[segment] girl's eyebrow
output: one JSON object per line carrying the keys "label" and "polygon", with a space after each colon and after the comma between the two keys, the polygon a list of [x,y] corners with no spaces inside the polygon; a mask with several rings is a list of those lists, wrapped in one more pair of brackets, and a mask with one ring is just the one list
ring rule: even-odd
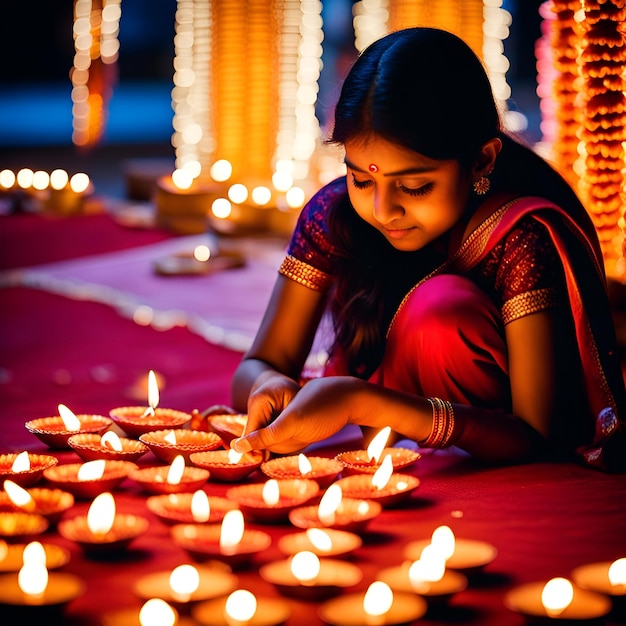
{"label": "girl's eyebrow", "polygon": [[[384,177],[397,176],[416,174],[420,174],[433,171],[437,168],[430,166],[423,166],[421,167],[413,167],[400,170],[383,174]],[[346,166],[351,169],[363,173],[369,173],[368,171],[353,164],[347,159],[344,159]]]}

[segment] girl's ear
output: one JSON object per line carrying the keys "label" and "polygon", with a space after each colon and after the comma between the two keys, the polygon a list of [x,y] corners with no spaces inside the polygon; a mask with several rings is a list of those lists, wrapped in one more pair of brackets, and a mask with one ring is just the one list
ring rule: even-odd
{"label": "girl's ear", "polygon": [[502,142],[500,138],[494,137],[486,142],[481,148],[480,152],[473,169],[473,175],[476,181],[477,180],[484,176],[488,176],[493,170],[499,153],[502,148]]}

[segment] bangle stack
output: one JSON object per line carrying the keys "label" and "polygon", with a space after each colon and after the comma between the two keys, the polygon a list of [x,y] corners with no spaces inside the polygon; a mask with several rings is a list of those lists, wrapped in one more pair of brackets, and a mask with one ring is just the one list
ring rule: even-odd
{"label": "bangle stack", "polygon": [[433,422],[431,431],[428,437],[419,443],[420,447],[441,448],[445,448],[451,445],[455,422],[453,408],[451,403],[435,397],[426,398],[432,407],[433,417]]}

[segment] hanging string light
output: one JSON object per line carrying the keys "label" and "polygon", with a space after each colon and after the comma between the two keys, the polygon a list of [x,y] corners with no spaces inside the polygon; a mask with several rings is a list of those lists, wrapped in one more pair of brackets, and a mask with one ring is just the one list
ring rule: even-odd
{"label": "hanging string light", "polygon": [[73,65],[70,75],[72,84],[73,120],[73,129],[72,140],[75,145],[88,148],[98,143],[102,138],[106,124],[107,107],[116,77],[116,65],[119,49],[118,31],[121,14],[121,0],[74,0],[74,13],[73,34],[75,50]]}

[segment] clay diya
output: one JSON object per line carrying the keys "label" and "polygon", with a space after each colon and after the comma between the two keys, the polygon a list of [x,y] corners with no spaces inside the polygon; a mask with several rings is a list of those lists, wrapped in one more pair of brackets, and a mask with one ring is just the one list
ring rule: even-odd
{"label": "clay diya", "polygon": [[74,505],[74,496],[70,493],[61,489],[33,487],[27,490],[7,479],[4,484],[4,492],[0,493],[0,510],[9,511],[20,511],[40,515],[47,519],[50,525],[55,525],[62,517],[64,513]]}
{"label": "clay diya", "polygon": [[321,557],[350,556],[362,546],[362,540],[360,536],[351,532],[334,529],[324,529],[312,527],[303,532],[293,533],[281,537],[278,541],[278,547],[285,555],[291,555],[303,551],[309,551]]}
{"label": "clay diya", "polygon": [[210,450],[214,450],[222,445],[222,441],[219,436],[214,433],[187,429],[165,429],[144,433],[139,436],[139,441],[146,445],[158,459],[166,463],[171,463],[176,456],[181,455],[188,461],[191,454]]}
{"label": "clay diya", "polygon": [[390,626],[413,623],[426,613],[428,606],[424,599],[414,593],[393,592],[387,584],[377,579],[370,585],[366,591],[344,595],[328,600],[321,605],[318,610],[318,615],[323,622],[332,626],[368,626],[379,625]]}
{"label": "clay diya", "polygon": [[194,622],[187,617],[180,614],[178,610],[163,599],[156,597],[152,597],[145,602],[142,606],[122,609],[103,615],[101,621],[102,626],[142,626],[156,624],[164,625],[187,626],[197,626]]}
{"label": "clay diya", "polygon": [[145,601],[155,597],[161,598],[176,608],[179,612],[188,612],[191,604],[227,595],[236,588],[239,579],[233,574],[223,569],[200,565],[183,564],[171,570],[166,571],[154,572],[140,578],[134,586],[134,592],[136,596]]}
{"label": "clay diya", "polygon": [[550,580],[526,583],[512,589],[505,595],[504,604],[510,610],[520,614],[530,621],[544,621],[552,623],[560,620],[569,623],[592,622],[606,616],[611,610],[612,606],[611,599],[603,594],[581,588],[565,578],[559,577]]}
{"label": "clay diya", "polygon": [[277,626],[286,622],[291,614],[291,610],[286,602],[280,599],[268,597],[257,597],[249,591],[244,589],[236,589],[228,597],[205,601],[194,606],[191,612],[194,622],[203,626]]}
{"label": "clay diya", "polygon": [[223,441],[227,447],[233,439],[240,437],[243,433],[247,420],[247,414],[234,413],[234,414],[227,413],[211,415],[203,418],[208,430],[217,434]]}
{"label": "clay diya", "polygon": [[0,511],[0,537],[9,542],[16,543],[29,541],[48,530],[50,523],[44,516],[37,514],[12,511]]}
{"label": "clay diya", "polygon": [[341,462],[343,466],[342,474],[345,476],[356,474],[373,474],[379,469],[382,462],[386,456],[390,456],[392,461],[394,471],[408,468],[415,464],[421,457],[419,453],[413,450],[406,448],[401,448],[387,447],[382,450],[379,461],[369,455],[367,450],[346,451],[338,454],[335,458]]}
{"label": "clay diya", "polygon": [[583,589],[601,593],[612,598],[614,602],[618,600],[622,602],[626,600],[626,558],[620,558],[613,561],[605,561],[585,564],[578,567],[573,570],[571,575],[574,582]]}
{"label": "clay diya", "polygon": [[289,479],[304,478],[314,480],[317,482],[321,489],[325,489],[336,480],[343,469],[343,464],[336,459],[314,456],[307,456],[303,454],[299,454],[271,459],[263,463],[260,468],[263,473],[270,478],[279,479]]}
{"label": "clay diya", "polygon": [[136,439],[120,437],[113,431],[110,430],[101,435],[90,433],[85,433],[71,436],[68,440],[68,444],[83,461],[89,461],[101,459],[134,462],[149,451],[149,448],[144,444]]}
{"label": "clay diya", "polygon": [[[24,562],[24,550],[31,544],[21,543],[10,544],[0,539],[0,572],[16,572],[20,570]],[[67,564],[70,560],[70,552],[66,548],[50,543],[40,543],[44,553],[46,567],[50,570],[57,569]]]}
{"label": "clay diya", "polygon": [[44,476],[50,483],[71,493],[78,499],[91,499],[104,492],[115,490],[138,465],[129,461],[123,461],[100,459],[83,463],[73,463],[54,466],[44,471]]}
{"label": "clay diya", "polygon": [[136,438],[145,433],[167,429],[181,428],[191,420],[191,415],[185,412],[167,408],[155,408],[153,413],[146,413],[147,408],[139,406],[128,406],[124,407],[118,407],[110,410],[109,415],[112,420],[125,432],[128,437]]}
{"label": "clay diya", "polygon": [[0,454],[0,485],[6,478],[25,488],[35,485],[41,479],[44,470],[57,464],[59,460],[55,457],[50,455],[36,454],[26,452],[18,453]]}
{"label": "clay diya", "polygon": [[186,466],[183,455],[177,455],[169,466],[160,466],[135,469],[129,473],[129,478],[139,484],[145,493],[153,494],[185,493],[194,492],[201,488],[207,481],[209,477],[209,471],[201,468]]}
{"label": "clay diya", "polygon": [[107,430],[113,423],[111,419],[100,415],[80,414],[74,416],[77,420],[75,427],[67,427],[66,422],[61,415],[34,419],[26,422],[25,427],[28,431],[34,434],[38,439],[51,448],[60,449],[69,449],[68,440],[70,436],[83,433],[95,433],[100,434]]}
{"label": "clay diya", "polygon": [[294,508],[289,513],[289,520],[295,526],[302,529],[315,528],[332,528],[359,534],[364,531],[369,522],[381,513],[382,507],[380,503],[374,501],[349,498],[344,498],[341,487],[335,483],[325,491],[318,505],[307,505]]}
{"label": "clay diya", "polygon": [[168,525],[210,522],[221,522],[226,512],[237,508],[237,504],[226,498],[215,496],[208,496],[202,489],[192,493],[175,493],[156,495],[148,497],[146,504],[149,510],[153,513],[163,522]]}
{"label": "clay diya", "polygon": [[87,556],[101,556],[120,552],[128,548],[129,544],[148,530],[149,523],[147,519],[133,514],[120,514],[116,512],[115,500],[109,491],[98,495],[90,505],[87,515],[81,515],[62,520],[58,526],[59,533],[66,539],[75,543],[80,546]]}
{"label": "clay diya", "polygon": [[291,510],[308,502],[318,494],[320,490],[319,485],[314,480],[306,479],[270,479],[264,483],[249,484],[232,487],[226,492],[226,497],[236,502],[245,515],[256,522],[265,523],[274,523],[287,521]]}
{"label": "clay diya", "polygon": [[245,528],[242,511],[235,509],[226,513],[221,524],[183,524],[172,526],[171,533],[174,543],[183,549],[196,561],[218,560],[234,568],[245,566],[257,555],[268,549],[271,544],[271,536],[263,531]]}
{"label": "clay diya", "polygon": [[262,465],[264,457],[262,451],[252,451],[241,454],[231,450],[220,450],[219,449],[202,452],[195,452],[190,455],[190,461],[193,465],[209,470],[211,479],[221,482],[237,482],[246,478]]}
{"label": "clay diya", "polygon": [[325,557],[321,559],[311,551],[301,551],[284,560],[270,562],[261,566],[259,572],[262,579],[272,584],[282,595],[305,601],[313,601],[325,599],[339,594],[345,590],[358,584],[362,578],[362,571],[355,565],[348,562]]}

